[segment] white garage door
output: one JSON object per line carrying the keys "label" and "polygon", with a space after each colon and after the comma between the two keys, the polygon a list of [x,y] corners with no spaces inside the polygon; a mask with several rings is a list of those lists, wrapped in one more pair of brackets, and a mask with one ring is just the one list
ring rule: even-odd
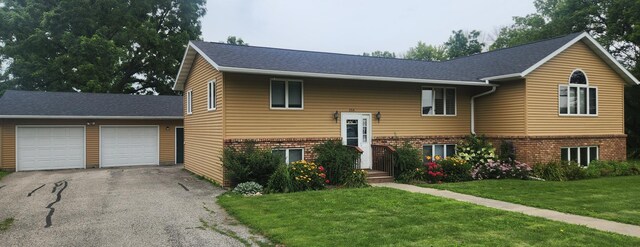
{"label": "white garage door", "polygon": [[16,135],[17,161],[17,171],[38,170],[66,169],[75,168],[84,168],[84,127],[79,126],[75,127],[56,127],[44,126],[32,127],[18,126]]}
{"label": "white garage door", "polygon": [[133,127],[129,126],[101,126],[100,145],[101,167],[131,166],[140,165],[155,165],[159,164],[158,136],[158,126],[137,126]]}

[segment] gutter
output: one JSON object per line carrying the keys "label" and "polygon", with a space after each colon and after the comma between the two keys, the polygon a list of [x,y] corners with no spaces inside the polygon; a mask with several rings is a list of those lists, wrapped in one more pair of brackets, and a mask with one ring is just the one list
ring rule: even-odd
{"label": "gutter", "polygon": [[[491,94],[495,92],[497,88],[497,85],[492,85],[492,89],[488,91],[484,92],[474,96],[472,96],[471,101],[471,134],[475,135],[476,134],[475,129],[475,99],[477,98]],[[489,80],[485,80],[486,84],[489,84]]]}

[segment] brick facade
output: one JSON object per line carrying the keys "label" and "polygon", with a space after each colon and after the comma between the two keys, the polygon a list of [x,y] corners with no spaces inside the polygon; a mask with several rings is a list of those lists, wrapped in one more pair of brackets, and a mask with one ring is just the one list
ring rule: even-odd
{"label": "brick facade", "polygon": [[607,135],[605,136],[553,136],[519,137],[488,137],[489,141],[498,149],[503,141],[512,141],[516,152],[516,156],[518,160],[529,164],[544,163],[546,162],[557,161],[561,159],[561,148],[566,147],[599,146],[599,160],[615,160],[617,161],[626,159],[626,135]]}
{"label": "brick facade", "polygon": [[409,143],[413,147],[422,150],[424,144],[457,144],[464,140],[465,136],[408,136],[404,137],[390,136],[381,136],[379,137],[373,137],[373,144],[381,145],[400,146],[404,145],[404,143]]}
{"label": "brick facade", "polygon": [[233,147],[237,149],[243,148],[246,142],[250,141],[255,143],[257,148],[270,149],[300,148],[304,148],[304,160],[312,160],[316,157],[313,152],[313,146],[332,140],[341,141],[341,138],[275,138],[269,139],[226,139],[224,143],[225,147]]}

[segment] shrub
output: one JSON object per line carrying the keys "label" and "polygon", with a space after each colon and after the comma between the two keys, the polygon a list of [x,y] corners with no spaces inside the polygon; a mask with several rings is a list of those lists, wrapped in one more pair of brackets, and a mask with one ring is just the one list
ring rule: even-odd
{"label": "shrub", "polygon": [[424,178],[424,174],[425,174],[424,170],[419,168],[417,168],[413,170],[407,170],[402,173],[396,173],[396,179],[395,177],[396,182],[403,183],[408,183],[406,184],[412,183],[417,179],[423,180],[422,179]]}
{"label": "shrub", "polygon": [[289,172],[291,177],[292,185],[294,191],[317,190],[323,189],[325,185],[330,183],[330,180],[328,180],[324,172],[325,170],[322,166],[318,166],[314,163],[310,163],[304,160],[295,162],[289,164]]}
{"label": "shrub", "polygon": [[371,186],[367,183],[367,175],[366,171],[362,170],[354,170],[352,173],[347,176],[344,184],[344,187],[351,188],[362,188]]}
{"label": "shrub", "polygon": [[356,167],[356,161],[360,154],[355,152],[347,147],[336,141],[330,141],[320,144],[314,147],[314,151],[316,155],[315,163],[322,166],[326,169],[327,179],[333,184],[342,184],[346,181],[346,176],[350,174]]}
{"label": "shrub", "polygon": [[517,160],[515,152],[515,148],[512,141],[502,141],[500,145],[500,150],[499,159],[503,161],[509,161],[509,162]]}
{"label": "shrub", "polygon": [[255,182],[245,182],[237,185],[233,190],[234,193],[237,193],[242,195],[249,196],[261,195],[263,188],[264,187]]}
{"label": "shrub", "polygon": [[474,166],[471,170],[471,175],[473,179],[481,180],[484,179],[496,179],[513,178],[517,178],[524,179],[528,177],[532,169],[532,168],[525,163],[517,162],[519,161],[507,162],[489,160],[488,162],[483,164],[481,163]]}
{"label": "shrub", "polygon": [[274,154],[269,150],[259,149],[255,147],[255,143],[251,142],[246,142],[244,147],[241,151],[231,147],[224,148],[222,161],[228,177],[232,184],[237,184],[251,181],[261,184],[267,184],[270,177],[274,172],[278,166],[284,164],[282,158]]}
{"label": "shrub", "polygon": [[460,158],[455,156],[453,157],[447,157],[446,159],[438,161],[437,162],[444,172],[445,175],[443,179],[444,182],[456,182],[467,181],[472,180],[470,173],[472,166]]}
{"label": "shrub", "polygon": [[396,161],[394,169],[397,181],[402,176],[409,180],[409,174],[415,174],[417,169],[423,165],[421,154],[421,150],[417,149],[413,147],[408,143],[404,143],[403,146],[396,147],[395,160]]}
{"label": "shrub", "polygon": [[445,176],[444,172],[442,168],[438,163],[431,161],[425,164],[424,165],[424,172],[422,173],[426,182],[429,183],[441,183],[443,179]]}
{"label": "shrub", "polygon": [[495,148],[483,137],[479,137],[475,135],[468,135],[462,143],[457,146],[457,156],[461,158],[471,165],[484,164],[488,163],[489,160],[495,159]]}
{"label": "shrub", "polygon": [[636,162],[630,161],[624,161],[620,162],[612,161],[592,161],[586,169],[587,177],[591,178],[600,177],[615,176],[619,176],[640,175],[640,164]]}
{"label": "shrub", "polygon": [[269,180],[267,186],[267,193],[286,193],[293,192],[293,185],[290,174],[288,166],[284,165],[280,165],[272,175]]}
{"label": "shrub", "polygon": [[586,170],[578,164],[574,162],[552,162],[537,164],[533,167],[533,176],[547,180],[554,181],[564,181],[582,179],[591,177]]}

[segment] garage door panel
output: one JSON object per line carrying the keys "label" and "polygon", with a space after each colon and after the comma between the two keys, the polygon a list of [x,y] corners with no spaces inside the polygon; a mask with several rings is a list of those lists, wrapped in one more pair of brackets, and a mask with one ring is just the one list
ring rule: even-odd
{"label": "garage door panel", "polygon": [[31,170],[48,170],[55,169],[84,168],[84,127],[54,127],[52,126],[24,127],[18,126],[16,139],[17,143],[17,169],[22,171]]}
{"label": "garage door panel", "polygon": [[114,126],[103,126],[101,129],[101,143],[100,147],[101,157],[101,167],[123,166],[144,165],[157,165],[159,157],[158,142],[158,126],[138,126],[134,127]]}

